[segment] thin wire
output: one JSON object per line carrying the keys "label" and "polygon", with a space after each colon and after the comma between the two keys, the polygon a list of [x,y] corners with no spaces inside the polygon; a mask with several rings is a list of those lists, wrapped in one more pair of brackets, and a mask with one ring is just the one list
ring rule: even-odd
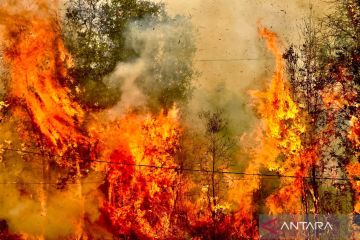
{"label": "thin wire", "polygon": [[[51,182],[24,182],[18,181],[20,182],[13,181],[11,182],[0,182],[0,185],[4,185],[17,184],[22,185],[20,184],[29,185],[61,185],[61,183]],[[75,185],[82,184],[80,185],[87,184],[98,184],[103,183],[106,181],[101,181],[97,182],[93,181],[95,182],[76,182],[74,183],[70,182],[66,182],[66,184]]]}
{"label": "thin wire", "polygon": [[193,61],[198,62],[229,62],[246,61],[252,61],[269,60],[273,58],[229,58],[227,59],[196,59]]}
{"label": "thin wire", "polygon": [[[210,173],[221,174],[230,174],[234,175],[253,176],[269,177],[282,178],[298,178],[305,179],[328,180],[332,180],[349,181],[353,180],[354,181],[360,181],[360,179],[341,178],[329,177],[313,177],[305,176],[285,175],[275,174],[255,173],[251,173],[231,171],[222,171],[214,170],[216,171],[209,170],[188,168],[172,167],[161,166],[145,164],[125,163],[109,161],[99,160],[91,160],[91,162],[96,162],[110,164],[128,166],[146,167],[151,168],[158,169],[173,170],[177,171],[194,172]],[[25,150],[16,149],[8,148],[0,148],[0,150],[19,152],[29,154],[34,154],[43,156],[43,153]],[[50,156],[59,157],[63,158],[65,157],[60,155],[49,153]]]}

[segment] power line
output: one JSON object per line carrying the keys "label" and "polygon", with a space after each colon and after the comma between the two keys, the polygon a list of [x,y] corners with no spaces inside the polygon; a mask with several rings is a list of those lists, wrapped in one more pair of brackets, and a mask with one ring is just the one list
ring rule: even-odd
{"label": "power line", "polygon": [[[30,185],[61,185],[61,183],[57,182],[26,182],[18,181],[20,182],[15,181],[11,181],[9,182],[0,182],[0,185],[10,185],[14,184],[15,185],[19,184]],[[93,184],[97,184],[104,183],[104,181],[100,181],[96,182],[95,181],[93,182],[66,182],[66,184],[73,185]]]}
{"label": "power line", "polygon": [[[109,161],[99,160],[91,160],[91,162],[96,162],[116,165],[131,166],[144,167],[158,169],[172,170],[176,171],[193,172],[209,173],[222,174],[240,175],[247,176],[259,176],[263,177],[284,178],[294,178],[294,179],[298,178],[305,179],[328,180],[351,181],[351,180],[356,181],[360,181],[360,179],[341,178],[329,177],[312,177],[306,176],[284,175],[277,174],[255,173],[251,173],[231,171],[220,171],[216,170],[216,171],[201,169],[184,168],[178,167],[172,167],[153,165],[148,164],[144,164],[126,163]],[[0,148],[0,150],[9,151],[19,152],[27,154],[33,154],[37,155],[44,156],[44,153],[26,150],[7,148]],[[59,157],[65,159],[64,156],[59,155],[51,153],[49,153],[50,156]]]}
{"label": "power line", "polygon": [[274,58],[225,58],[223,59],[196,59],[193,61],[198,62],[230,62],[247,61],[253,61],[270,60]]}

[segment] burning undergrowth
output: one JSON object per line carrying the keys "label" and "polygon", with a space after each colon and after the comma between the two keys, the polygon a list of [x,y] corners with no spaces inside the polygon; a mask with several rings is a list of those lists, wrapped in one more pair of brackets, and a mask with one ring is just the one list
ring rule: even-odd
{"label": "burning undergrowth", "polygon": [[[118,235],[127,234],[150,238],[168,235],[170,214],[168,210],[172,208],[176,178],[176,171],[163,169],[176,167],[174,157],[179,147],[179,137],[181,133],[176,108],[159,114],[143,113],[125,113],[135,106],[123,103],[129,100],[131,92],[131,76],[124,74],[124,66],[119,66],[107,80],[110,85],[124,86],[121,105],[124,109],[114,108],[111,115],[99,113],[89,115],[76,100],[71,88],[76,82],[67,71],[76,63],[64,47],[56,6],[52,8],[50,2],[42,1],[31,3],[25,1],[15,4],[10,1],[1,5],[3,50],[4,66],[7,75],[6,96],[0,107],[4,114],[2,121],[2,139],[9,139],[3,145],[2,153],[5,159],[11,158],[11,161],[3,161],[1,180],[14,185],[10,188],[6,187],[2,188],[2,203],[1,214],[6,224],[5,232],[19,233],[19,238],[31,239],[86,238],[105,236],[111,232]],[[150,170],[140,165],[161,166]],[[160,50],[152,45],[152,52]],[[120,116],[113,111],[121,112]],[[153,44],[150,40],[144,42]]]}
{"label": "burning undergrowth", "polygon": [[[101,80],[108,90],[121,92],[117,102],[108,107],[89,107],[78,97],[83,90],[70,71],[78,64],[64,46],[61,25],[56,4],[43,0],[32,3],[7,1],[0,5],[3,72],[4,97],[0,103],[0,130],[1,134],[0,151],[0,236],[9,239],[106,239],[114,236],[127,239],[258,239],[257,214],[261,212],[259,201],[263,201],[265,211],[270,214],[307,212],[306,197],[311,188],[306,180],[311,169],[317,164],[319,149],[317,144],[308,144],[306,136],[310,116],[293,95],[293,89],[285,73],[285,65],[276,34],[263,27],[259,27],[259,34],[266,42],[275,59],[275,71],[272,78],[262,91],[250,91],[260,120],[254,131],[240,140],[232,135],[222,111],[200,113],[204,126],[189,126],[183,111],[186,101],[179,101],[190,96],[192,69],[193,46],[189,22],[183,17],[154,19],[147,18],[129,23],[126,32],[125,45],[136,53],[132,61],[119,63]],[[239,176],[230,175],[236,170],[233,163],[237,161],[238,144],[246,146],[246,137],[256,142],[246,149],[249,157],[245,171]],[[262,200],[259,195],[263,188],[264,170],[272,176],[286,176]],[[351,143],[358,149],[358,118],[352,115],[348,137]],[[349,163],[346,168],[351,176],[358,175],[357,163]],[[356,187],[356,180],[350,182]]]}

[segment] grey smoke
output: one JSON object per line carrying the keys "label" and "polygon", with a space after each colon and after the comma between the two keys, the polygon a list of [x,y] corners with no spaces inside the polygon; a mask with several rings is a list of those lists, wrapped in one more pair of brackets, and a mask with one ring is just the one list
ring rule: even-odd
{"label": "grey smoke", "polygon": [[188,18],[178,16],[173,18],[164,17],[161,19],[146,19],[130,23],[125,34],[127,47],[134,50],[137,54],[138,58],[126,63],[120,62],[116,68],[105,80],[109,88],[118,89],[123,93],[120,102],[113,108],[110,111],[113,116],[119,115],[132,108],[141,106],[150,108],[151,110],[171,107],[174,103],[186,100],[189,94],[190,84],[193,75],[192,60],[195,50],[193,38],[192,26]]}

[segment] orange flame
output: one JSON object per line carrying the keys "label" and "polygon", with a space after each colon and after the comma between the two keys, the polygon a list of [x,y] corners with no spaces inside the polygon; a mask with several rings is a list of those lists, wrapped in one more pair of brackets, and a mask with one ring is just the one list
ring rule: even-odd
{"label": "orange flame", "polygon": [[[354,189],[355,194],[354,199],[355,197],[355,203],[354,210],[356,213],[360,213],[360,180],[359,182],[360,174],[360,163],[358,162],[350,162],[346,167],[347,172],[353,189]],[[352,143],[354,147],[355,151],[355,156],[354,156],[356,160],[359,159],[360,139],[360,122],[358,118],[354,116],[352,116],[350,120],[350,125],[348,137],[349,139]]]}
{"label": "orange flame", "polygon": [[176,114],[177,110],[174,109],[167,114],[162,113],[158,116],[153,117],[149,116],[145,118],[133,115],[129,115],[108,125],[104,125],[101,130],[97,133],[104,144],[104,148],[110,150],[106,152],[108,160],[119,164],[111,164],[107,172],[108,192],[108,198],[104,206],[104,210],[111,220],[112,226],[117,233],[122,234],[131,234],[131,232],[135,232],[137,236],[142,236],[147,239],[161,238],[167,236],[170,226],[170,216],[174,201],[174,186],[176,178],[176,172],[170,168],[176,167],[174,156],[179,147],[179,142],[181,131],[178,123]]}
{"label": "orange flame", "polygon": [[360,213],[360,183],[359,179],[360,173],[360,163],[356,162],[357,163],[351,163],[346,166],[347,172],[351,179],[350,181],[353,188],[355,192],[355,203],[354,210],[356,213]]}
{"label": "orange flame", "polygon": [[[261,168],[276,172],[282,175],[291,175],[295,178],[282,178],[281,181],[280,189],[267,198],[266,202],[269,212],[273,214],[282,213],[298,213],[303,211],[302,206],[301,199],[304,189],[302,178],[307,175],[310,167],[315,162],[315,150],[309,149],[305,149],[302,142],[301,135],[305,132],[306,128],[305,116],[297,104],[292,98],[290,87],[288,82],[284,75],[284,63],[282,57],[281,51],[278,45],[277,35],[262,26],[259,30],[259,34],[266,40],[268,48],[275,57],[276,68],[272,80],[265,91],[252,91],[251,93],[255,100],[257,105],[257,110],[262,119],[262,124],[258,132],[258,137],[260,144],[260,148],[256,149],[252,160],[246,172],[251,173],[259,173]],[[246,211],[254,211],[254,205],[252,203],[252,194],[260,188],[260,177],[245,177],[245,183],[242,184],[240,196],[241,205],[248,206]]]}
{"label": "orange flame", "polygon": [[360,121],[358,117],[352,116],[350,120],[350,128],[349,132],[348,137],[353,143],[356,149],[360,149]]}
{"label": "orange flame", "polygon": [[[179,124],[176,108],[167,113],[162,113],[157,116],[142,116],[129,114],[119,120],[109,123],[104,123],[95,120],[85,132],[83,128],[85,114],[82,108],[73,98],[67,84],[74,82],[66,71],[71,65],[71,58],[64,48],[56,18],[52,17],[46,4],[39,0],[43,14],[38,15],[25,11],[20,15],[2,8],[0,14],[4,28],[2,33],[6,44],[4,55],[9,68],[10,79],[8,102],[18,107],[13,112],[22,118],[26,112],[34,125],[45,139],[48,146],[62,154],[70,148],[83,144],[88,140],[87,134],[100,142],[99,151],[109,163],[97,163],[93,169],[106,171],[106,191],[107,197],[103,209],[116,233],[130,236],[134,234],[141,239],[165,239],[170,232],[171,213],[174,208],[175,188],[177,173],[172,168],[176,167],[175,155],[180,145],[181,128]],[[265,91],[252,91],[257,105],[257,110],[263,119],[258,134],[260,146],[254,153],[252,161],[245,173],[259,173],[262,168],[284,175],[290,175],[294,178],[282,178],[280,188],[265,201],[270,213],[298,213],[303,211],[301,200],[304,190],[303,178],[307,175],[316,157],[316,148],[304,148],[301,136],[306,130],[306,117],[292,97],[290,86],[284,75],[284,65],[276,34],[265,28],[259,28],[259,34],[266,39],[268,48],[275,57],[276,67],[272,80]],[[260,176],[245,176],[231,194],[237,197],[241,209],[232,216],[226,216],[220,228],[226,229],[227,225],[233,223],[238,232],[236,236],[257,238],[255,231],[256,220],[253,215],[256,210],[253,195],[260,187]],[[354,120],[352,131],[348,136],[358,144],[358,120]],[[349,165],[348,170],[351,175],[359,174],[359,165]],[[199,222],[204,221],[206,225],[210,216],[204,216]],[[81,176],[79,163],[77,164],[78,180]],[[189,213],[191,223],[197,217]],[[46,198],[44,197],[44,215],[46,212]],[[83,231],[81,222],[79,232]]]}
{"label": "orange flame", "polygon": [[261,28],[259,33],[267,40],[268,46],[276,58],[276,68],[274,76],[268,91],[264,93],[256,94],[262,101],[258,110],[265,120],[267,130],[265,134],[264,146],[275,148],[272,152],[277,153],[265,163],[267,169],[276,171],[282,175],[290,175],[298,178],[285,178],[281,179],[281,187],[278,192],[271,195],[266,202],[269,209],[270,213],[298,213],[303,211],[301,201],[301,197],[304,190],[303,181],[302,177],[306,176],[311,166],[315,160],[315,149],[305,149],[302,142],[301,135],[306,131],[306,117],[301,111],[296,102],[292,99],[289,84],[283,74],[284,70],[284,64],[281,58],[281,52],[278,46],[276,35],[265,28]]}
{"label": "orange flame", "polygon": [[9,67],[10,79],[8,101],[22,106],[23,110],[30,116],[35,126],[45,138],[48,144],[56,149],[61,154],[69,145],[78,143],[83,141],[83,135],[81,131],[80,126],[83,121],[84,113],[79,104],[73,101],[69,90],[65,84],[74,81],[68,76],[67,69],[71,64],[71,58],[64,47],[59,30],[57,19],[50,14],[49,6],[44,1],[38,1],[41,10],[41,14],[24,10],[20,13],[14,13],[3,7],[0,12],[4,28],[2,32],[5,44],[4,55],[6,62]]}
{"label": "orange flame", "polygon": [[346,90],[341,82],[337,82],[337,83],[331,85],[324,88],[321,93],[322,99],[324,103],[325,108],[331,108],[335,110],[337,110],[341,109],[345,106],[350,104],[354,99],[356,95],[356,91],[350,91]]}

